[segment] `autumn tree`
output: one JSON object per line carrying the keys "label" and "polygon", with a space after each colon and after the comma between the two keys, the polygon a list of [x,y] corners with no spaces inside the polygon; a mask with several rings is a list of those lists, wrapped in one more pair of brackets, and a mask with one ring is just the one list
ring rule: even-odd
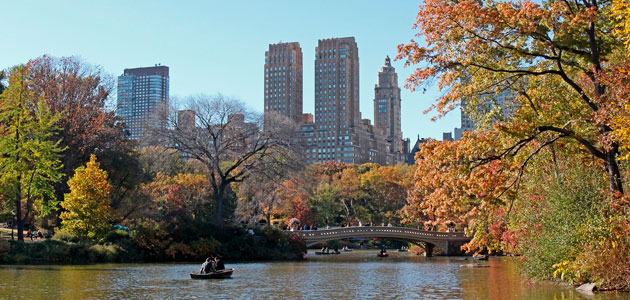
{"label": "autumn tree", "polygon": [[292,218],[297,218],[303,224],[315,224],[317,217],[315,211],[310,208],[309,199],[311,198],[318,183],[314,174],[313,165],[306,167],[304,171],[294,174],[289,178],[282,182],[282,186],[279,190],[280,203],[282,204],[281,210],[286,217],[286,222]]}
{"label": "autumn tree", "polygon": [[64,210],[60,216],[62,220],[62,229],[72,233],[83,239],[93,240],[97,240],[103,237],[111,227],[111,221],[113,217],[113,212],[109,204],[109,195],[112,189],[110,184],[109,184],[106,171],[100,169],[100,164],[96,161],[96,157],[92,155],[89,162],[84,166],[77,168],[75,174],[68,182],[70,189],[70,193],[66,194],[64,200],[61,204]]}
{"label": "autumn tree", "polygon": [[616,32],[617,37],[623,40],[627,48],[630,49],[630,5],[627,1],[621,0],[612,0],[612,17],[614,22],[617,27]]}
{"label": "autumn tree", "polygon": [[239,101],[227,98],[220,95],[212,97],[202,95],[190,98],[187,109],[195,113],[195,124],[180,123],[176,108],[163,108],[156,114],[154,123],[156,127],[152,129],[152,136],[166,145],[180,152],[186,157],[196,159],[205,166],[215,205],[215,223],[220,226],[225,222],[223,212],[226,192],[231,188],[231,184],[241,182],[254,173],[269,171],[266,164],[279,161],[292,162],[293,160],[279,158],[292,152],[294,144],[295,124],[286,118],[265,118],[261,115],[250,111]]}
{"label": "autumn tree", "polygon": [[[414,28],[418,29],[418,35],[425,37],[426,45],[415,41],[399,46],[398,59],[404,59],[406,65],[422,64],[407,80],[407,86],[413,89],[433,78],[439,79],[439,86],[447,90],[432,107],[437,110],[439,116],[444,115],[466,98],[473,107],[502,94],[508,94],[514,103],[511,121],[498,123],[502,135],[514,137],[514,141],[493,159],[500,159],[526,150],[530,154],[536,153],[538,147],[524,147],[533,143],[549,148],[560,140],[570,140],[605,165],[609,181],[609,190],[613,193],[624,193],[618,161],[619,143],[608,138],[614,129],[598,114],[614,101],[609,94],[609,87],[599,76],[611,69],[610,59],[623,49],[623,42],[613,36],[613,25],[610,19],[611,1],[543,1],[539,3],[528,1],[452,1],[428,0],[421,5]],[[471,109],[470,115],[475,115],[475,109]],[[484,118],[490,122],[497,118]]]}
{"label": "autumn tree", "polygon": [[139,152],[139,159],[144,172],[148,175],[152,177],[159,173],[170,176],[173,176],[179,173],[185,173],[186,163],[183,157],[175,150],[160,146],[148,146],[140,149]]}
{"label": "autumn tree", "polygon": [[27,66],[18,66],[11,69],[9,77],[9,85],[0,96],[0,152],[0,193],[12,202],[17,220],[18,240],[23,240],[23,222],[30,217],[34,208],[39,215],[46,215],[57,207],[58,202],[54,194],[54,184],[62,178],[60,154],[64,149],[59,145],[61,141],[53,139],[58,129],[56,125],[60,115],[54,114],[33,88],[32,78],[27,71]]}
{"label": "autumn tree", "polygon": [[501,250],[501,238],[507,223],[505,216],[512,206],[516,198],[512,188],[519,184],[518,165],[508,159],[496,160],[486,163],[479,161],[479,157],[493,157],[501,147],[501,141],[495,138],[496,132],[474,132],[465,134],[461,140],[452,142],[448,141],[430,141],[424,144],[416,156],[415,187],[409,192],[408,203],[402,210],[405,223],[420,224],[444,230],[447,224],[453,222],[465,228],[474,237],[465,249],[471,250],[486,249],[492,250]]}
{"label": "autumn tree", "polygon": [[152,181],[142,185],[142,190],[152,199],[153,209],[149,210],[149,215],[156,213],[158,214],[153,218],[171,223],[181,222],[184,220],[197,220],[205,223],[211,219],[209,211],[213,204],[211,200],[211,189],[207,184],[208,180],[205,175],[201,174],[185,173],[179,173],[172,176],[159,172]]}
{"label": "autumn tree", "polygon": [[[117,120],[113,109],[108,107],[108,102],[114,88],[115,81],[111,76],[104,72],[101,67],[89,64],[76,57],[63,57],[59,58],[45,55],[29,61],[26,65],[26,71],[32,80],[31,87],[36,95],[41,96],[52,112],[60,116],[56,124],[60,128],[51,139],[55,141],[60,140],[60,145],[64,150],[62,158],[63,172],[67,179],[71,177],[77,167],[85,164],[90,158],[90,154],[96,154],[101,162],[103,168],[109,171],[110,176],[119,177],[112,173],[121,169],[107,164],[113,159],[104,160],[104,156],[120,156],[119,152],[130,152],[132,147],[124,137],[122,123]],[[57,198],[61,199],[68,190],[67,181],[61,181],[56,184],[55,191]],[[128,175],[123,175],[119,178],[133,179]]]}
{"label": "autumn tree", "polygon": [[401,219],[399,212],[407,202],[406,201],[409,191],[413,185],[413,168],[405,165],[399,165],[395,166],[379,166],[361,174],[359,188],[367,196],[362,204],[373,217],[371,223],[399,223]]}
{"label": "autumn tree", "polygon": [[272,216],[279,211],[280,206],[282,205],[280,196],[283,186],[279,183],[264,176],[254,175],[239,184],[238,193],[237,217],[242,220],[247,220],[251,223],[257,222],[261,217],[265,220],[267,224],[271,224]]}

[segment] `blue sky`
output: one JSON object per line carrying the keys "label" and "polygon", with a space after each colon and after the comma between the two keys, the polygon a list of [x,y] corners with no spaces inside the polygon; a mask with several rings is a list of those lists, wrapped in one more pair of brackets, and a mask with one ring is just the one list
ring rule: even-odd
{"label": "blue sky", "polygon": [[[314,112],[314,52],[318,39],[352,36],[356,38],[359,49],[360,69],[360,104],[363,118],[373,119],[373,96],[377,75],[386,55],[394,58],[397,44],[408,42],[414,35],[412,28],[419,2],[410,0],[382,1],[373,0],[339,1],[328,0],[312,1],[117,1],[3,1],[1,11],[5,29],[0,37],[0,69],[6,68],[45,54],[56,56],[78,56],[89,63],[102,66],[106,72],[118,77],[125,68],[149,66],[159,63],[170,67],[170,96],[183,97],[193,94],[222,94],[240,99],[257,111],[263,111],[264,53],[270,43],[296,41],[301,44],[304,60],[304,112]],[[425,94],[419,91],[412,93],[403,88],[402,97],[402,125],[403,135],[415,141],[417,135],[441,139],[443,133],[460,126],[458,110],[435,122],[429,121],[433,114],[422,113],[440,94],[432,87]],[[403,68],[401,61],[394,61],[401,87],[413,68]]]}

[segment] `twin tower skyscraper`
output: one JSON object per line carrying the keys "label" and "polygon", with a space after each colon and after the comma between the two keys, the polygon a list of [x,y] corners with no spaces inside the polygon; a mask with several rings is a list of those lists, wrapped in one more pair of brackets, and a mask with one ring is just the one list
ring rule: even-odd
{"label": "twin tower skyscraper", "polygon": [[303,59],[301,47],[298,42],[271,44],[265,54],[265,86],[264,93],[265,113],[275,113],[283,115],[297,122],[300,128],[299,135],[303,146],[304,156],[307,163],[320,163],[330,161],[361,164],[370,162],[388,165],[404,162],[409,151],[409,140],[402,140],[401,123],[401,98],[397,75],[388,56],[378,75],[374,98],[374,124],[368,119],[362,119],[359,107],[359,60],[357,44],[354,37],[319,40],[315,52],[315,106],[314,119],[312,114],[303,112]]}

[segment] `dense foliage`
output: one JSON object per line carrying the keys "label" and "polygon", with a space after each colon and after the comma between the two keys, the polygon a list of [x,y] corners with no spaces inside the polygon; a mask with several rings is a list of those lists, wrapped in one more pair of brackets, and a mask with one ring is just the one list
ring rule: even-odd
{"label": "dense foliage", "polygon": [[436,78],[444,92],[428,111],[437,110],[439,118],[463,103],[464,111],[475,123],[476,131],[465,135],[459,142],[430,142],[416,155],[415,187],[403,211],[407,222],[426,222],[439,226],[455,221],[474,237],[466,247],[470,251],[492,251],[509,252],[522,255],[525,269],[531,275],[544,278],[558,278],[574,282],[595,281],[603,288],[630,289],[630,278],[628,238],[628,199],[623,190],[629,176],[624,158],[628,155],[629,95],[627,40],[627,3],[620,1],[456,1],[426,0],[420,7],[414,27],[425,40],[400,45],[398,59],[404,59],[406,65],[420,65],[407,80],[407,87],[414,89]]}
{"label": "dense foliage", "polygon": [[[356,165],[331,162],[327,163],[311,165],[301,171],[288,174],[281,180],[270,180],[263,177],[254,177],[252,182],[245,182],[239,186],[239,198],[236,212],[241,221],[257,223],[263,215],[264,221],[288,225],[291,219],[298,219],[301,226],[330,226],[368,224],[392,224],[399,225],[401,221],[399,210],[404,206],[408,191],[412,187],[413,167],[405,165],[385,166],[370,164]],[[265,192],[251,193],[252,186],[256,186],[255,190]]]}

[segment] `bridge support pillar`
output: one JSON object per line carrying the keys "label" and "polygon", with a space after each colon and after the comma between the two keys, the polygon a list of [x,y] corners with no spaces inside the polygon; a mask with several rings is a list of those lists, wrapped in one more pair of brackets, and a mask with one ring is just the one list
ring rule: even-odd
{"label": "bridge support pillar", "polygon": [[427,257],[432,257],[433,255],[433,253],[434,245],[426,242],[423,244],[425,245],[424,250],[424,256]]}
{"label": "bridge support pillar", "polygon": [[461,246],[465,244],[465,242],[450,242],[450,241],[446,243],[446,247],[444,250],[444,254],[447,256],[461,256],[465,255],[465,251],[461,250]]}

